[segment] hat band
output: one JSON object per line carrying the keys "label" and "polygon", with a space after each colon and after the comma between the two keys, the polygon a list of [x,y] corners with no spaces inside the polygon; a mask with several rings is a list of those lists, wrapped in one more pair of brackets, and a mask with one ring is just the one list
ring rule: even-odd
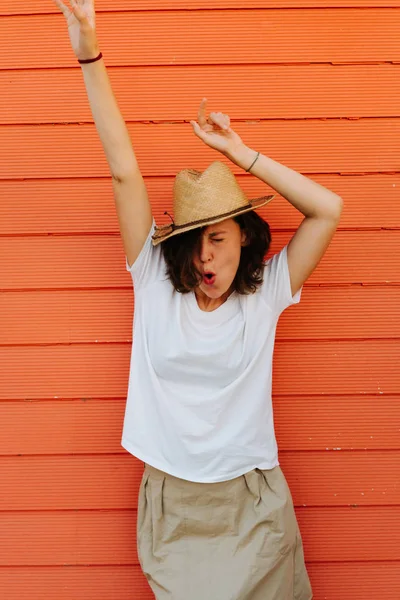
{"label": "hat band", "polygon": [[225,213],[221,213],[217,215],[207,217],[207,218],[185,223],[185,224],[181,225],[177,225],[173,222],[166,226],[162,226],[156,229],[160,230],[164,229],[170,229],[171,231],[175,231],[186,228],[193,225],[200,225],[216,218],[224,217],[228,217],[237,213],[241,212],[245,209],[250,207],[253,208],[253,204],[250,202],[246,205],[244,205],[239,208],[230,211]]}

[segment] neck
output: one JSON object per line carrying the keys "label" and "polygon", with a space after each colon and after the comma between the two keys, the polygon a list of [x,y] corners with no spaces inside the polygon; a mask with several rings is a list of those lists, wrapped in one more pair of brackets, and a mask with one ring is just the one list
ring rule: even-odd
{"label": "neck", "polygon": [[210,312],[216,309],[224,303],[228,298],[231,294],[233,290],[233,285],[227,291],[218,298],[211,298],[204,293],[200,288],[196,288],[195,291],[196,298],[200,309],[207,312]]}

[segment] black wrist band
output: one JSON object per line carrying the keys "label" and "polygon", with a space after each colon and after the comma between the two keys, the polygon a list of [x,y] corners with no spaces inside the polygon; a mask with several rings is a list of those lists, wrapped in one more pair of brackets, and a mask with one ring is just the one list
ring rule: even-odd
{"label": "black wrist band", "polygon": [[100,51],[100,54],[95,58],[83,60],[79,60],[78,58],[78,62],[81,64],[86,64],[94,62],[102,58],[102,54]]}

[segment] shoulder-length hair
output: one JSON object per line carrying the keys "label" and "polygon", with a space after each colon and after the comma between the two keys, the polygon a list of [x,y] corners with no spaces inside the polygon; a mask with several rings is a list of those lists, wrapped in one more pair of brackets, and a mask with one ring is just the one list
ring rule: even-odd
{"label": "shoulder-length hair", "polygon": [[[239,265],[233,283],[235,291],[241,294],[254,293],[263,281],[264,258],[271,244],[271,236],[269,224],[253,210],[233,218],[239,225],[246,235],[246,245],[241,247],[241,253]],[[205,227],[199,227],[171,237],[160,244],[167,267],[167,274],[177,292],[186,293],[191,291],[201,283],[202,275],[195,267],[193,259],[195,252],[200,249],[201,236]]]}

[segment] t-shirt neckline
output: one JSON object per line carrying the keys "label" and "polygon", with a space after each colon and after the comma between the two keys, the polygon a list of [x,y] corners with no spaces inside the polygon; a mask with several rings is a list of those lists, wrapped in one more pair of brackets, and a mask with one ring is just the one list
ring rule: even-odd
{"label": "t-shirt neckline", "polygon": [[237,292],[234,290],[228,297],[226,301],[217,308],[212,311],[205,311],[200,308],[198,304],[195,292],[193,291],[187,293],[189,306],[194,318],[208,324],[224,321],[231,317],[237,310]]}

